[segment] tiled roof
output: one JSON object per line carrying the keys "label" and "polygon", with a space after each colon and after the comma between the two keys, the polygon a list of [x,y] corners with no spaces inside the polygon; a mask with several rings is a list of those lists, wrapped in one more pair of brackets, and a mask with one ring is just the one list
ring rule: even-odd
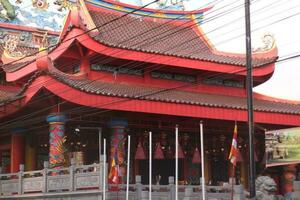
{"label": "tiled roof", "polygon": [[33,61],[17,62],[13,63],[15,62],[13,62],[9,64],[4,64],[2,67],[5,72],[12,72],[17,71],[17,70],[22,68],[31,63],[36,60],[31,60]]}
{"label": "tiled roof", "polygon": [[[1,66],[5,72],[13,72],[18,70],[35,61],[35,59],[30,60],[32,61],[22,61],[22,60],[19,62],[13,62],[5,64],[4,64]],[[15,50],[15,52],[20,52],[22,55],[27,56],[35,55],[39,50],[38,48],[23,46],[17,46]],[[0,55],[2,55],[4,51],[4,44],[0,44]],[[16,61],[17,60],[20,58],[16,57]]]}
{"label": "tiled roof", "polygon": [[[225,108],[247,110],[247,105],[246,98],[229,96],[223,95],[200,93],[171,89],[167,89],[155,87],[133,85],[117,83],[110,83],[98,81],[93,81],[86,79],[73,79],[60,73],[52,72],[51,76],[53,76],[60,81],[76,89],[89,93],[108,96],[122,97],[122,98],[146,100],[154,101],[158,101],[170,103],[175,103],[195,105],[199,105],[203,106]],[[254,99],[254,110],[258,111],[279,113],[294,114],[300,114],[300,104],[281,103],[279,102],[256,99]]]}
{"label": "tiled roof", "polygon": [[22,96],[17,95],[19,94],[19,91],[9,91],[2,89],[0,89],[0,104],[5,104],[7,102],[16,100],[22,97]]}
{"label": "tiled roof", "polygon": [[24,92],[33,81],[38,77],[39,77],[42,72],[35,72],[27,81],[27,82],[22,85],[22,87],[17,90],[6,89],[4,85],[0,90],[0,106],[2,106],[9,103],[22,98],[24,97]]}
{"label": "tiled roof", "polygon": [[[118,15],[110,13],[98,12],[90,10],[89,12],[96,26],[99,27],[99,34],[93,38],[108,46],[139,51],[158,54],[169,55],[186,58],[219,63],[224,64],[230,64],[242,66],[246,65],[245,56],[237,57],[213,53],[210,48],[196,32],[192,28],[181,26],[166,22],[160,22],[152,20],[143,20],[143,18],[138,19],[135,17],[129,15],[121,18]],[[267,58],[253,59],[253,66],[260,66],[274,62],[278,57],[265,57]]]}

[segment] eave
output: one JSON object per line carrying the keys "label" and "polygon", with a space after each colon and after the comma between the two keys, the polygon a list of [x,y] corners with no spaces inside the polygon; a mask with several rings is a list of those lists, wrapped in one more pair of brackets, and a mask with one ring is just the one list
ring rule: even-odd
{"label": "eave", "polygon": [[[112,110],[126,111],[147,113],[168,115],[181,116],[187,117],[217,119],[247,122],[247,109],[233,109],[216,106],[195,105],[172,102],[164,102],[152,100],[143,100],[114,96],[107,96],[99,94],[93,94],[78,90],[49,77],[51,84],[45,85],[45,88],[54,94],[70,102],[80,105],[103,109]],[[300,126],[300,115],[259,111],[254,111],[254,118],[256,123],[287,125]],[[63,91],[65,92],[58,92]]]}
{"label": "eave", "polygon": [[[226,74],[234,74],[244,76],[246,75],[246,70],[244,64],[244,54],[231,54],[218,51],[212,48],[210,53],[210,44],[208,38],[203,38],[201,39],[209,54],[201,57],[193,56],[180,56],[169,53],[161,54],[163,53],[150,50],[138,50],[117,44],[104,43],[106,41],[96,40],[95,36],[99,35],[99,31],[91,19],[91,17],[83,1],[80,1],[81,5],[80,11],[74,10],[69,13],[66,19],[63,30],[60,36],[60,42],[57,47],[48,54],[48,57],[53,61],[63,54],[66,50],[74,41],[90,50],[99,54],[118,59],[142,62],[146,62],[155,65],[164,65],[174,67],[207,71]],[[254,79],[260,80],[270,76],[274,71],[274,63],[277,58],[277,49],[275,46],[271,51],[253,54],[253,61],[254,69],[253,73]],[[15,71],[7,73],[7,81],[15,81],[24,77],[37,70],[36,64],[32,63],[27,66]],[[200,37],[203,35],[200,29],[193,28],[192,32]],[[85,32],[87,28],[93,31]],[[191,21],[193,21],[193,17],[191,15]],[[259,60],[264,62],[259,63]]]}
{"label": "eave", "polygon": [[[142,52],[125,49],[115,48],[104,45],[96,41],[88,35],[84,34],[83,30],[76,28],[72,28],[68,34],[65,37],[62,43],[55,49],[48,55],[53,61],[63,54],[72,43],[76,40],[82,45],[87,48],[102,55],[119,59],[129,60],[142,62],[146,62],[157,65],[165,65],[182,68],[201,70],[209,71],[227,74],[236,74],[244,76],[247,74],[244,67],[213,62],[190,59],[173,56],[162,55]],[[37,70],[36,64],[34,62],[16,71],[7,73],[7,81],[15,81]],[[274,62],[264,66],[256,67],[253,72],[253,77],[262,77],[273,73],[275,66]]]}

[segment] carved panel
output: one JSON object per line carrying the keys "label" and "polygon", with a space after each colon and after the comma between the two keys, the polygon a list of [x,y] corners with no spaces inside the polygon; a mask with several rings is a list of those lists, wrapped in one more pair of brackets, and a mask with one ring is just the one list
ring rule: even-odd
{"label": "carved panel", "polygon": [[25,192],[42,191],[43,185],[43,178],[41,177],[37,177],[35,178],[27,178],[23,180],[23,191]]}
{"label": "carved panel", "polygon": [[1,192],[5,194],[12,193],[17,193],[18,191],[18,180],[9,180],[5,181],[1,181]]}
{"label": "carved panel", "polygon": [[49,177],[48,180],[48,189],[49,191],[56,190],[60,190],[69,189],[70,187],[70,177],[67,175],[60,175],[58,176]]}
{"label": "carved panel", "polygon": [[99,182],[100,176],[97,174],[86,174],[85,176],[81,175],[79,175],[75,176],[75,187],[78,188],[90,188],[99,187],[100,185],[100,180]]}
{"label": "carved panel", "polygon": [[172,80],[186,82],[192,82],[190,83],[196,82],[196,76],[184,74],[173,73],[157,71],[152,71],[151,74],[152,77],[157,79],[161,79]]}

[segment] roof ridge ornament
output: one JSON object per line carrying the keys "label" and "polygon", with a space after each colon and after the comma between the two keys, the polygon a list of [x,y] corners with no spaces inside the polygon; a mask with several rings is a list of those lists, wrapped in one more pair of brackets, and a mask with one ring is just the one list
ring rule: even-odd
{"label": "roof ridge ornament", "polygon": [[255,49],[253,49],[253,51],[254,53],[261,52],[269,51],[275,47],[276,45],[276,41],[273,34],[269,32],[266,33],[265,32],[261,38],[262,46]]}
{"label": "roof ridge ornament", "polygon": [[45,31],[44,35],[43,35],[41,43],[40,50],[43,49],[47,49],[49,45],[48,42],[48,31]]}
{"label": "roof ridge ornament", "polygon": [[58,11],[69,10],[74,9],[72,8],[76,7],[72,2],[71,0],[71,2],[67,0],[55,0],[54,3],[54,4],[59,6],[58,10],[57,8]]}
{"label": "roof ridge ornament", "polygon": [[10,57],[22,57],[26,55],[26,51],[25,53],[23,53],[19,51],[17,51],[17,47],[19,42],[19,36],[17,35],[6,35],[4,41],[5,41],[4,50],[6,54]]}
{"label": "roof ridge ornament", "polygon": [[188,0],[159,0],[157,3],[159,7],[159,9],[167,9],[165,8],[169,9],[180,10],[184,11],[185,9],[184,3],[182,2],[186,1],[190,1]]}

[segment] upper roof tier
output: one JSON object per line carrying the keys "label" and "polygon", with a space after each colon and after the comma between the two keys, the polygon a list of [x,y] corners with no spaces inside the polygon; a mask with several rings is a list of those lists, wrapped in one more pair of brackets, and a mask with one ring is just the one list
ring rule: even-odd
{"label": "upper roof tier", "polygon": [[[158,54],[176,56],[191,59],[234,65],[245,66],[245,54],[234,54],[217,51],[213,46],[200,27],[204,12],[211,8],[206,8],[194,11],[170,11],[141,8],[108,0],[97,1],[95,0],[88,0],[86,4],[87,8],[95,26],[94,28],[98,28],[98,35],[91,35],[98,41],[109,46]],[[274,41],[269,41],[273,44],[268,44],[269,47],[253,53],[253,67],[261,66],[272,63],[277,60],[277,50]],[[125,12],[130,14],[124,16]]]}
{"label": "upper roof tier", "polygon": [[[109,56],[122,59],[133,60],[144,62],[148,62],[145,57],[151,58],[150,62],[159,64],[204,70],[225,73],[232,73],[232,71],[244,70],[243,68],[246,64],[245,54],[231,53],[222,52],[215,49],[200,27],[202,17],[204,12],[211,8],[206,8],[192,12],[182,11],[163,11],[136,7],[106,0],[78,0],[78,6],[73,8],[67,16],[56,47],[57,51],[52,49],[49,55],[54,62],[59,56],[51,56],[51,53],[58,55],[58,50],[60,55],[72,45],[74,41],[81,43],[84,47],[99,54],[105,54],[106,52],[118,50],[120,52],[113,54],[106,54]],[[255,71],[259,71],[260,77],[266,77],[259,82],[263,82],[269,78],[274,70],[274,63],[277,59],[277,49],[274,40],[270,40],[270,35],[265,36],[269,39],[264,47],[253,52],[252,61],[254,68],[254,77]],[[28,75],[23,73],[31,73],[39,69],[35,64],[28,61],[36,59],[27,56],[23,59],[18,58],[18,61],[11,65],[9,64],[12,58],[6,59],[2,56],[2,61],[5,65],[3,67],[8,74],[8,80],[13,81]],[[268,69],[263,72],[258,68]],[[20,70],[27,67],[31,70]],[[107,47],[108,51],[100,50]],[[76,31],[72,32],[75,26]],[[240,73],[244,75],[245,71]],[[15,72],[19,73],[17,76]]]}

